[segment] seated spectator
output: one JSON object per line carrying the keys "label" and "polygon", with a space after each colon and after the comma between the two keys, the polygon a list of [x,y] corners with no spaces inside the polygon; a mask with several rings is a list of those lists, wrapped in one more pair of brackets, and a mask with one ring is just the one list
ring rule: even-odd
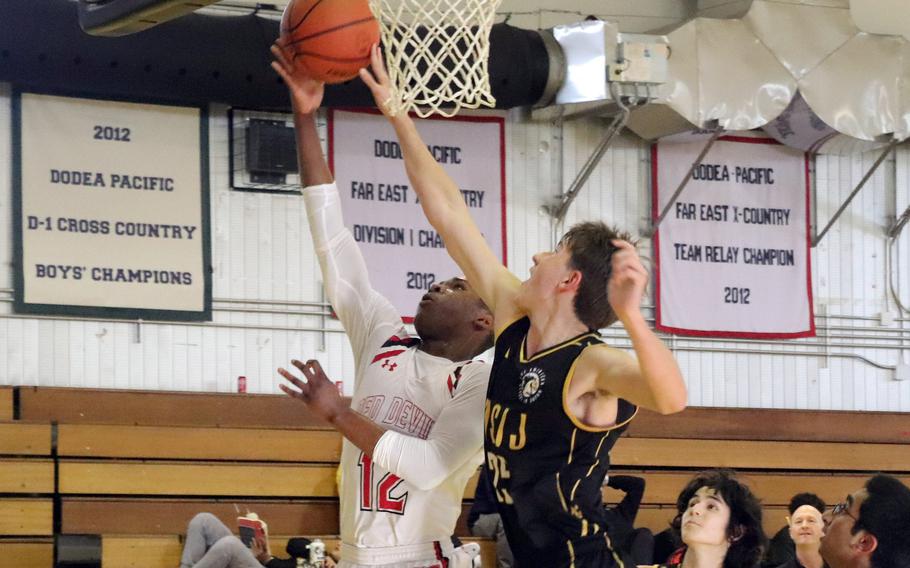
{"label": "seated spectator", "polygon": [[[257,539],[252,540],[250,549],[238,538],[216,517],[209,513],[199,513],[189,522],[180,567],[181,568],[295,568],[297,564],[294,558],[283,559],[272,556],[267,542],[261,542]],[[325,567],[330,568],[335,567],[335,560],[326,553]],[[297,541],[306,539],[292,539]]]}
{"label": "seated spectator", "polygon": [[496,542],[497,568],[511,568],[514,564],[513,556],[504,532],[504,528],[497,508],[492,486],[485,468],[481,468],[473,503],[471,507],[467,521],[468,528],[472,536],[491,538]]}
{"label": "seated spectator", "polygon": [[676,550],[682,545],[672,528],[667,528],[653,536],[654,543],[652,561],[657,564],[665,564]]}
{"label": "seated spectator", "polygon": [[768,551],[762,565],[766,568],[773,568],[785,565],[796,557],[796,549],[794,541],[791,537],[791,521],[794,514],[799,508],[807,505],[824,514],[826,505],[823,500],[813,493],[800,493],[793,496],[790,501],[788,507],[787,525],[781,528],[770,540]]}
{"label": "seated spectator", "polygon": [[644,492],[646,483],[644,479],[640,477],[624,475],[609,475],[605,480],[605,486],[624,492],[622,500],[615,506],[605,505],[608,536],[618,549],[628,554],[636,564],[648,564],[653,563],[654,537],[650,530],[645,528],[635,529],[634,525]]}
{"label": "seated spectator", "polygon": [[848,496],[845,501],[832,507],[824,516],[826,526],[824,535],[821,540],[821,555],[831,568],[907,568],[910,564],[910,489],[895,478],[887,475],[876,475],[868,480],[864,488]]}
{"label": "seated spectator", "polygon": [[795,555],[778,567],[782,568],[823,568],[825,564],[819,551],[821,537],[823,533],[823,526],[822,511],[810,504],[805,504],[800,506],[788,516],[789,535],[795,544]]}
{"label": "seated spectator", "polygon": [[754,568],[759,565],[767,540],[762,527],[762,511],[759,501],[746,486],[736,479],[733,472],[728,470],[709,470],[699,474],[683,489],[677,500],[677,514],[670,526],[685,545],[672,554],[664,568]]}

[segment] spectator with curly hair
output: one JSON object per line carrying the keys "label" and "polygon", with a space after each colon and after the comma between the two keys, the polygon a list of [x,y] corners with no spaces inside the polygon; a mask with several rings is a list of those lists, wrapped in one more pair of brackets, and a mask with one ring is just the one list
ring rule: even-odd
{"label": "spectator with curly hair", "polygon": [[747,486],[740,482],[730,470],[716,469],[700,473],[688,483],[677,499],[677,514],[671,524],[672,529],[684,545],[669,558],[665,568],[754,568],[759,566],[767,540],[762,527],[762,509],[759,501]]}

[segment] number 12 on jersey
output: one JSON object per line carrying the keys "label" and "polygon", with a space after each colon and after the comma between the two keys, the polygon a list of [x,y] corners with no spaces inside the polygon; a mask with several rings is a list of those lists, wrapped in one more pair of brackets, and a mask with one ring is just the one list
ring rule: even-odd
{"label": "number 12 on jersey", "polygon": [[403,480],[394,474],[387,472],[374,485],[374,465],[370,457],[361,452],[358,463],[360,470],[360,509],[366,511],[375,511],[404,515],[408,492],[394,498],[391,494]]}

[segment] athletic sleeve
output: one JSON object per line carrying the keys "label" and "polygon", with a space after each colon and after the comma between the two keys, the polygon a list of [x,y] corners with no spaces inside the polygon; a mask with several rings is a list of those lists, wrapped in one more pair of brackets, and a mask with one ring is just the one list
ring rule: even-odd
{"label": "athletic sleeve", "polygon": [[382,324],[400,327],[401,321],[397,311],[388,300],[372,288],[363,256],[353,236],[343,223],[339,194],[336,185],[333,183],[307,187],[303,192],[311,234],[322,274],[327,298],[343,326],[351,344],[358,366],[360,356],[368,345],[371,334]]}
{"label": "athletic sleeve", "polygon": [[[384,433],[374,448],[373,459],[374,463],[400,477],[420,490],[429,490],[440,484],[469,460],[476,460],[478,466],[481,462],[483,439],[483,414],[490,369],[488,364],[475,362],[466,364],[461,370],[462,377],[455,389],[452,400],[446,405],[432,429],[428,438],[424,440],[389,430]],[[454,376],[450,376],[449,384],[453,383]]]}
{"label": "athletic sleeve", "polygon": [[617,505],[616,510],[630,523],[634,523],[638,512],[645,488],[645,479],[640,477],[621,475],[610,475],[608,481],[608,486],[626,492],[620,503]]}

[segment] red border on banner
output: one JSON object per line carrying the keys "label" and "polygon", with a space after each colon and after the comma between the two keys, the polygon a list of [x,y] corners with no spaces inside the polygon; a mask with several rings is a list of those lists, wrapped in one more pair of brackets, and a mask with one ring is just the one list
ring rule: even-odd
{"label": "red border on banner", "polygon": [[[682,335],[708,337],[763,339],[789,339],[816,336],[816,329],[814,315],[814,302],[811,283],[810,186],[809,155],[804,153],[805,190],[807,289],[809,308],[809,330],[797,332],[737,332],[714,330],[695,330],[666,326],[661,323],[660,268],[660,253],[659,230],[655,231],[653,242],[655,265],[654,269],[655,279],[655,328],[661,331]],[[651,147],[652,201],[652,224],[659,216],[658,159],[658,143],[653,143]],[[722,136],[717,139],[723,141],[755,144],[782,145],[772,138],[756,138],[740,136]]]}
{"label": "red border on banner", "polygon": [[[502,260],[503,265],[508,266],[507,241],[507,205],[506,182],[506,157],[505,118],[501,116],[465,116],[448,118],[434,115],[426,118],[420,118],[414,113],[408,113],[413,120],[429,120],[484,123],[498,123],[500,136],[500,180],[501,214]],[[327,109],[327,144],[328,164],[334,178],[334,116],[335,112],[345,112],[376,115],[383,114],[377,109],[340,107]],[[414,318],[409,316],[403,316],[402,320],[406,323],[413,323]]]}

